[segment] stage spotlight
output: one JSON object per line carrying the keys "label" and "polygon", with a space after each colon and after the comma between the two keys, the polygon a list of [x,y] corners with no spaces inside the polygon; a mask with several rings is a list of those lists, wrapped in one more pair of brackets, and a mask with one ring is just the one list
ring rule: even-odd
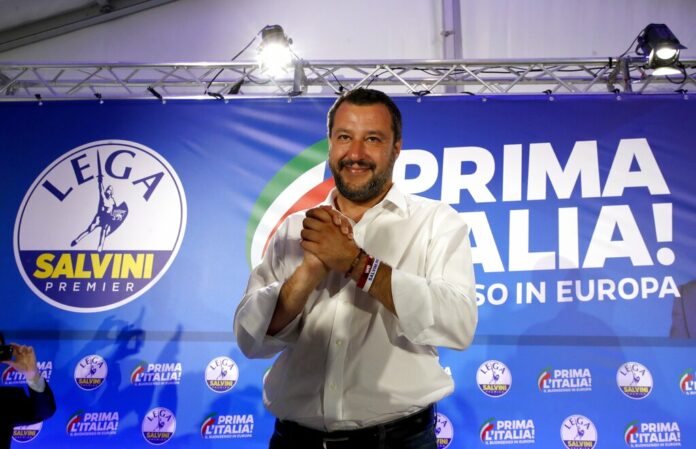
{"label": "stage spotlight", "polygon": [[683,71],[678,67],[679,63],[679,54],[680,50],[685,48],[671,31],[665,24],[650,24],[641,31],[637,38],[636,54],[648,57],[648,61],[647,68],[653,69],[652,75],[659,76],[679,74]]}
{"label": "stage spotlight", "polygon": [[268,25],[261,30],[262,41],[259,47],[259,62],[261,69],[273,77],[280,75],[292,64],[293,58],[293,54],[290,48],[292,40],[287,37],[280,25]]}

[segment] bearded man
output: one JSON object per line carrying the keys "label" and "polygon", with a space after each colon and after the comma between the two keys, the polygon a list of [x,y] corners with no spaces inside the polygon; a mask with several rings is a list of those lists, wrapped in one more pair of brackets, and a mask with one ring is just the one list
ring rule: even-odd
{"label": "bearded man", "polygon": [[336,186],[322,206],[288,217],[273,237],[262,262],[252,271],[247,290],[236,311],[234,327],[239,347],[248,358],[269,358],[281,353],[264,380],[264,404],[277,418],[270,449],[304,448],[362,448],[437,449],[433,405],[454,390],[453,380],[439,364],[437,346],[464,349],[471,343],[477,322],[475,285],[467,225],[449,205],[403,193],[392,182],[392,172],[402,146],[402,120],[398,107],[385,93],[369,89],[354,89],[338,99],[328,113],[329,164]]}

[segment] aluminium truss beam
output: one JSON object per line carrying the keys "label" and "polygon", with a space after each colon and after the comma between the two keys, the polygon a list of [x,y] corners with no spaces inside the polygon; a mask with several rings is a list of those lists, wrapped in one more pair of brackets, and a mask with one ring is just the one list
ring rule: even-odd
{"label": "aluminium truss beam", "polygon": [[669,78],[652,76],[645,66],[645,60],[636,58],[602,59],[473,60],[335,61],[296,61],[295,66],[282,75],[270,77],[254,62],[206,63],[0,63],[0,101],[88,99],[123,99],[156,98],[161,100],[183,98],[214,98],[226,100],[239,96],[284,97],[300,95],[333,96],[347,89],[370,86],[377,87],[394,95],[464,94],[469,95],[500,95],[542,93],[552,94],[651,93],[669,93],[696,90],[696,60],[682,60],[683,73]]}

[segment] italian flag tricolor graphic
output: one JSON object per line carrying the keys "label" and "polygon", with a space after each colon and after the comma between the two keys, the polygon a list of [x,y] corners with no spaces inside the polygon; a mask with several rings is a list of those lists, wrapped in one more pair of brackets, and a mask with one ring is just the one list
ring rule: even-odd
{"label": "italian flag tricolor graphic", "polygon": [[545,385],[547,379],[548,380],[551,376],[551,367],[547,367],[541,371],[538,377],[538,387],[540,391],[542,391]]}
{"label": "italian flag tricolor graphic", "polygon": [[285,165],[271,180],[261,193],[252,209],[250,221],[247,227],[246,248],[249,262],[253,268],[260,262],[271,238],[282,222],[288,215],[301,210],[313,207],[323,201],[334,184],[333,178],[325,179],[328,141],[325,139],[304,150]]}
{"label": "italian flag tricolor graphic", "polygon": [[8,367],[3,371],[2,378],[3,383],[6,383],[7,381],[7,380],[12,372],[17,371],[12,367]]}
{"label": "italian flag tricolor graphic", "polygon": [[130,379],[131,384],[135,384],[138,375],[143,372],[145,371],[146,362],[145,362],[138,364],[131,374]]}
{"label": "italian flag tricolor graphic", "polygon": [[83,414],[83,410],[80,410],[72,415],[68,422],[66,426],[66,432],[69,434],[72,430],[75,424],[77,424],[81,419],[81,415]]}
{"label": "italian flag tricolor graphic", "polygon": [[212,413],[206,417],[203,422],[201,426],[200,431],[201,436],[205,436],[207,428],[211,426],[215,423],[215,418],[217,415],[216,413]]}
{"label": "italian flag tricolor graphic", "polygon": [[637,420],[629,423],[626,428],[624,432],[624,436],[626,444],[630,444],[630,436],[638,432],[638,428],[637,424],[638,422]]}
{"label": "italian flag tricolor graphic", "polygon": [[481,426],[480,431],[480,438],[483,443],[484,441],[485,443],[487,434],[494,429],[494,424],[495,418],[490,418]]}
{"label": "italian flag tricolor graphic", "polygon": [[693,373],[693,369],[686,369],[688,370],[684,371],[680,377],[680,381],[679,384],[682,391],[682,392],[686,391],[686,383],[694,379]]}

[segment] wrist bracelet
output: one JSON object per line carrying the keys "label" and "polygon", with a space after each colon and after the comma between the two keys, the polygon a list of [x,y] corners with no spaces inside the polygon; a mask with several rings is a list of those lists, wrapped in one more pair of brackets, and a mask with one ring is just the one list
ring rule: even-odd
{"label": "wrist bracelet", "polygon": [[367,276],[366,281],[362,289],[362,290],[368,293],[375,278],[381,262],[380,260],[375,258],[372,264],[368,275]]}
{"label": "wrist bracelet", "polygon": [[361,289],[363,288],[370,272],[375,259],[368,255],[367,261],[365,266],[360,277],[357,282],[357,287]]}
{"label": "wrist bracelet", "polygon": [[358,264],[363,254],[366,254],[364,250],[361,248],[359,248],[359,252],[356,256],[351,263],[350,268],[346,271],[345,275],[345,279],[346,278],[350,277],[351,274],[355,268]]}

